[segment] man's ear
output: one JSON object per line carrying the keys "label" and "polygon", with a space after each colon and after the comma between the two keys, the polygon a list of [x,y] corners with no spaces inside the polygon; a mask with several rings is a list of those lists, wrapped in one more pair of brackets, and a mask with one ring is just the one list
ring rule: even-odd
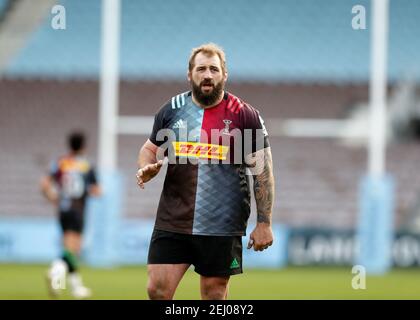
{"label": "man's ear", "polygon": [[189,70],[187,73],[187,78],[190,83],[191,81],[191,73]]}
{"label": "man's ear", "polygon": [[226,71],[224,74],[224,81],[226,82],[228,78],[228,74]]}

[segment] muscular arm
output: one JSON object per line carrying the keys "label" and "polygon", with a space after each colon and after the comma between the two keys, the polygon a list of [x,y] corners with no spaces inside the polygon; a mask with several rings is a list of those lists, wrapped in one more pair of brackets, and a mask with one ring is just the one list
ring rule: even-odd
{"label": "muscular arm", "polygon": [[267,148],[259,152],[264,152],[264,156],[262,160],[263,166],[260,174],[254,176],[254,191],[257,208],[257,222],[271,224],[271,223],[274,195],[275,192],[274,187],[273,165],[272,161],[271,148]]}
{"label": "muscular arm", "polygon": [[254,251],[261,251],[267,248],[273,243],[273,236],[271,226],[272,215],[274,196],[274,184],[273,167],[271,151],[269,147],[255,153],[246,159],[248,164],[252,163],[250,170],[254,177],[254,191],[257,209],[257,225],[250,235],[250,241],[248,245],[248,248],[254,247]]}
{"label": "muscular arm", "polygon": [[140,150],[137,161],[138,171],[136,175],[137,179],[137,183],[140,187],[140,188],[144,189],[144,184],[149,181],[153,178],[158,174],[163,163],[163,159],[158,161],[158,157],[161,153],[161,149],[157,146],[153,144],[150,140],[147,140]]}
{"label": "muscular arm", "polygon": [[138,157],[137,164],[139,169],[145,167],[150,164],[153,164],[157,162],[157,157],[158,149],[160,149],[149,140],[146,141],[146,142],[141,148],[139,152]]}

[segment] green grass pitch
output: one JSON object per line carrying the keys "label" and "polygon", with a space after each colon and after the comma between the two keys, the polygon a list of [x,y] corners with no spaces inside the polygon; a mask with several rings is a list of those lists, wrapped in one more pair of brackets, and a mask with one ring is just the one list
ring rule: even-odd
{"label": "green grass pitch", "polygon": [[[395,269],[383,276],[368,276],[366,280],[366,289],[354,290],[351,285],[353,275],[350,268],[293,267],[276,270],[245,270],[244,274],[231,277],[229,299],[352,299],[420,299],[420,269]],[[86,285],[92,288],[94,294],[93,299],[147,299],[146,290],[145,290],[147,278],[146,268],[142,266],[130,267],[124,267],[113,269],[95,269],[84,266],[81,271]],[[43,265],[0,264],[0,299],[48,299],[44,276],[47,266]],[[199,290],[199,276],[189,268],[176,293],[175,299],[200,299]],[[66,289],[60,299],[73,299]]]}

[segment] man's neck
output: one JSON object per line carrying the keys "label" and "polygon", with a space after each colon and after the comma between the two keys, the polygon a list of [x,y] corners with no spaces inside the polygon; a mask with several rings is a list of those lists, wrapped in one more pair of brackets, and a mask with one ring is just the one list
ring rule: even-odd
{"label": "man's neck", "polygon": [[192,93],[192,99],[195,104],[204,109],[212,108],[213,107],[219,104],[223,99],[225,93],[223,90],[220,96],[214,104],[210,105],[203,105],[197,101],[197,100],[194,95],[194,93]]}

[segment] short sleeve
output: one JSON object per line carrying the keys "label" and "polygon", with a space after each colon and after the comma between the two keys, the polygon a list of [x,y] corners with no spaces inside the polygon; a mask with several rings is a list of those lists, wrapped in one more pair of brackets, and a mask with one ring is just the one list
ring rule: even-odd
{"label": "short sleeve", "polygon": [[[244,155],[248,155],[269,147],[270,146],[268,133],[264,123],[264,121],[258,110],[251,107],[249,107],[245,115],[245,124],[244,129],[248,131],[248,134],[245,134],[244,144]],[[252,137],[251,139],[247,138],[251,141],[246,141],[247,137]]]}
{"label": "short sleeve", "polygon": [[90,185],[96,185],[98,183],[97,178],[96,171],[93,167],[88,171],[87,178],[87,184]]}
{"label": "short sleeve", "polygon": [[159,131],[166,128],[165,126],[167,122],[167,119],[165,119],[169,116],[167,115],[168,105],[171,106],[168,103],[163,106],[155,116],[154,119],[153,129],[149,139],[152,143],[158,146],[160,146],[166,141],[157,140],[158,135]]}
{"label": "short sleeve", "polygon": [[59,174],[59,166],[58,161],[52,161],[49,166],[48,174],[53,180],[57,180],[57,178]]}

